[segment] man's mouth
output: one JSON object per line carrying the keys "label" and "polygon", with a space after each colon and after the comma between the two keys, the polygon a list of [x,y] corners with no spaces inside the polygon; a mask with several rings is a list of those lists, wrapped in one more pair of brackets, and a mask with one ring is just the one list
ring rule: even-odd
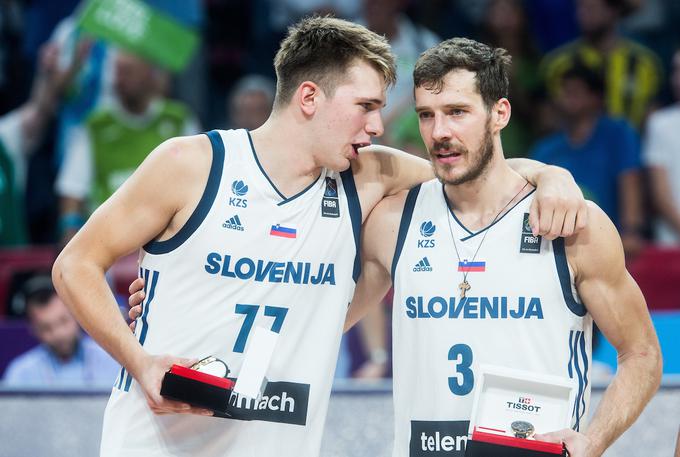
{"label": "man's mouth", "polygon": [[450,164],[455,163],[463,156],[462,152],[451,150],[443,150],[442,149],[435,151],[432,155],[434,160],[440,163]]}
{"label": "man's mouth", "polygon": [[354,155],[357,156],[359,155],[359,149],[370,145],[372,143],[368,142],[370,143],[358,143],[352,144],[353,152],[354,150]]}
{"label": "man's mouth", "polygon": [[440,151],[435,153],[435,156],[441,158],[456,157],[462,155],[462,153],[453,151]]}

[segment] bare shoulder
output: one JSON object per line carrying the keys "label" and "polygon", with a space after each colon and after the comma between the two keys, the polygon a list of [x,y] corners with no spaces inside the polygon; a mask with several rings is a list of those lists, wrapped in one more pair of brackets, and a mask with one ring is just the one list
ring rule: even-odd
{"label": "bare shoulder", "polygon": [[195,136],[177,137],[166,140],[153,150],[141,165],[133,176],[131,180],[139,183],[146,182],[145,186],[154,190],[161,189],[165,192],[186,198],[189,205],[194,198],[197,191],[202,193],[208,177],[213,158],[212,148],[209,140],[206,135],[193,135]]}
{"label": "bare shoulder", "polygon": [[621,240],[617,230],[613,223],[600,207],[591,201],[587,201],[588,215],[588,223],[586,227],[576,234],[566,239],[565,243],[568,261],[574,270],[577,282],[584,279],[595,276],[611,276],[621,274],[625,269],[625,260]]}
{"label": "bare shoulder", "polygon": [[189,173],[209,167],[212,161],[212,148],[207,135],[196,135],[170,138],[162,143],[149,154],[146,162],[153,162],[154,167],[169,168],[175,168]]}

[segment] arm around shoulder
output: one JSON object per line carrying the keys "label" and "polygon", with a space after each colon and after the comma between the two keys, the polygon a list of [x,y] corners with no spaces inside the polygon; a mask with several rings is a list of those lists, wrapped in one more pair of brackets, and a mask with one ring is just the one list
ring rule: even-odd
{"label": "arm around shoulder", "polygon": [[418,184],[432,179],[434,175],[429,161],[392,147],[380,145],[372,145],[361,149],[355,170],[355,179],[360,183],[368,182],[373,183],[379,183],[382,187],[382,196],[391,195],[410,188]]}

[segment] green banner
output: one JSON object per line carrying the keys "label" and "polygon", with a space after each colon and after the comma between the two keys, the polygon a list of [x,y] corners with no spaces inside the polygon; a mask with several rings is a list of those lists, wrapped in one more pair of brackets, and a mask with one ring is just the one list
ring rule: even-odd
{"label": "green banner", "polygon": [[90,0],[82,11],[79,18],[79,26],[85,31],[95,36],[111,42],[173,71],[180,71],[186,66],[198,43],[198,36],[195,31],[179,23],[165,14],[149,6],[141,0]]}

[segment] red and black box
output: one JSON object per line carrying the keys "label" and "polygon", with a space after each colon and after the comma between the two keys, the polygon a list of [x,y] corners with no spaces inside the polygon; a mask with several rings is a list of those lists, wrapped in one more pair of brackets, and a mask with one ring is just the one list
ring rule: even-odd
{"label": "red and black box", "polygon": [[215,376],[177,365],[173,365],[163,378],[160,392],[162,396],[175,400],[187,403],[194,406],[211,410],[218,416],[229,417],[229,399],[235,382],[231,379]]}
{"label": "red and black box", "polygon": [[467,442],[466,446],[465,457],[554,457],[559,456],[566,457],[567,454],[563,444],[559,443],[551,443],[532,439],[518,438],[503,434],[491,433],[480,431],[475,427],[471,437]]}

